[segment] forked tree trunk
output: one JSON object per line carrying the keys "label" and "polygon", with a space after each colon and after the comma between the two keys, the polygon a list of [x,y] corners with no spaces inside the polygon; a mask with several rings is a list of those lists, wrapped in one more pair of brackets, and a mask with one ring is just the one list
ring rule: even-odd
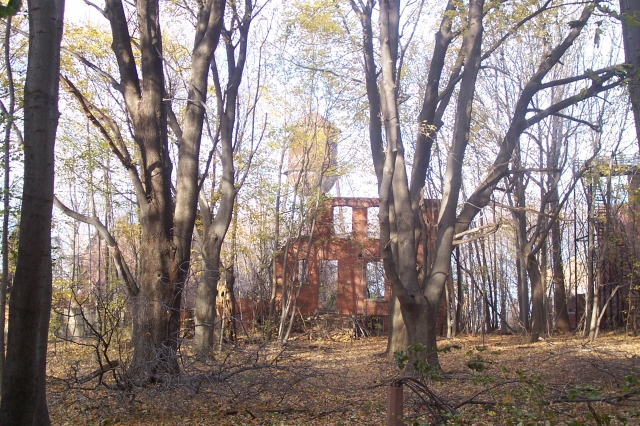
{"label": "forked tree trunk", "polygon": [[6,361],[2,377],[2,395],[0,409],[0,425],[50,425],[46,401],[46,360],[52,288],[51,229],[54,180],[54,147],[58,122],[58,101],[60,50],[63,27],[64,0],[30,0],[28,4],[29,14],[29,47],[26,82],[24,92],[24,180],[17,265],[10,301],[9,324]]}
{"label": "forked tree trunk", "polygon": [[[610,83],[615,73],[601,69],[597,78],[592,78],[589,87],[532,115],[530,105],[535,95],[548,86],[543,81],[581,33],[584,24],[573,26],[563,41],[541,59],[537,70],[523,88],[515,106],[510,126],[500,145],[499,151],[486,175],[457,215],[465,152],[469,139],[472,106],[478,69],[481,63],[483,0],[470,0],[465,39],[445,93],[439,93],[444,61],[451,43],[457,34],[452,31],[451,23],[458,2],[448,2],[436,40],[421,112],[410,183],[407,173],[398,102],[400,85],[397,66],[399,45],[400,0],[383,0],[379,1],[380,67],[376,70],[375,53],[372,48],[371,17],[375,2],[369,0],[350,3],[361,22],[363,33],[363,52],[370,120],[369,128],[372,156],[377,178],[380,202],[380,231],[381,253],[386,274],[399,301],[410,343],[420,343],[429,348],[435,348],[435,323],[438,307],[449,271],[454,236],[466,231],[479,211],[489,204],[493,192],[500,181],[510,173],[510,159],[520,137],[527,128],[574,104],[620,84],[620,80]],[[417,209],[429,164],[431,145],[453,90],[459,83],[453,140],[448,159],[438,223],[438,235],[435,248],[435,259],[430,270],[423,264],[418,274],[417,244],[422,226]],[[517,24],[514,30],[550,8],[552,1],[548,0],[540,8]],[[593,5],[586,5],[578,22],[586,24],[593,11]],[[425,319],[431,323],[418,325],[406,323]],[[433,351],[431,362],[437,363],[437,352]],[[382,126],[386,137],[386,147],[382,142]]]}
{"label": "forked tree trunk", "polygon": [[[245,0],[243,14],[235,6],[231,9],[233,14],[233,28],[227,29],[223,20],[219,20],[218,34],[222,34],[227,58],[226,72],[228,80],[226,86],[222,87],[219,76],[220,71],[214,55],[211,69],[213,77],[219,124],[219,156],[222,168],[219,187],[220,195],[215,216],[212,207],[200,196],[200,207],[205,230],[202,254],[206,269],[205,280],[200,283],[197,292],[197,299],[195,316],[196,324],[196,346],[203,351],[212,349],[215,315],[215,303],[218,283],[221,273],[220,268],[221,262],[220,258],[222,245],[232,220],[236,198],[241,182],[237,182],[234,159],[237,142],[234,132],[238,102],[238,91],[241,83],[247,56],[247,49],[250,26],[253,18],[253,1]],[[217,11],[224,12],[225,0],[214,0],[220,5]]]}
{"label": "forked tree trunk", "polygon": [[[141,240],[139,290],[132,296],[133,312],[133,339],[134,353],[132,370],[149,380],[155,380],[164,374],[178,374],[177,349],[182,292],[189,266],[199,186],[198,177],[198,164],[210,65],[222,28],[225,0],[210,0],[200,3],[189,80],[189,90],[182,129],[173,114],[169,114],[170,104],[166,101],[162,41],[160,26],[160,4],[158,0],[139,0],[135,2],[138,40],[132,41],[129,28],[129,18],[121,0],[106,0],[105,15],[109,21],[113,38],[112,49],[117,59],[120,80],[117,87],[123,97],[139,153],[140,176],[124,143],[111,141],[106,131],[101,132],[132,178],[140,210]],[[179,141],[175,189],[172,194],[173,165],[168,153],[168,121]],[[133,45],[141,55],[141,60],[135,59]],[[85,113],[93,113],[84,103]]]}

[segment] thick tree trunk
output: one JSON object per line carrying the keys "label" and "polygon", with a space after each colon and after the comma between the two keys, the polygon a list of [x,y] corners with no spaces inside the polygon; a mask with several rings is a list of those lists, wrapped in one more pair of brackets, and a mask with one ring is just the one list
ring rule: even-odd
{"label": "thick tree trunk", "polygon": [[391,302],[390,300],[389,326],[388,339],[386,353],[389,361],[394,361],[394,353],[401,351],[406,351],[408,346],[410,345],[409,338],[400,307],[400,303],[397,298],[392,292]]}
{"label": "thick tree trunk", "polygon": [[636,24],[640,19],[640,2],[636,0],[620,0],[620,13],[622,22],[622,26],[625,54],[625,62],[633,66],[628,86],[635,121],[636,135],[640,145],[640,27]]}
{"label": "thick tree trunk", "polygon": [[407,374],[417,373],[412,365],[416,361],[424,361],[430,366],[436,369],[440,368],[436,339],[437,333],[436,322],[439,303],[434,306],[425,300],[426,305],[401,305],[404,320],[410,345],[417,344],[421,344],[425,347],[425,351],[410,354],[409,361],[407,365]]}
{"label": "thick tree trunk", "polygon": [[179,304],[176,308],[176,299],[182,295],[174,295],[176,283],[183,282],[183,275],[171,257],[170,245],[166,239],[163,241],[147,234],[148,230],[143,227],[143,235],[141,249],[141,273],[139,283],[140,293],[132,298],[134,327],[132,337],[134,352],[132,367],[132,372],[151,381],[159,379],[162,375],[179,373],[179,366],[177,361],[178,327],[174,312],[179,312]]}
{"label": "thick tree trunk", "polygon": [[[118,63],[120,80],[119,89],[124,99],[139,153],[140,178],[125,146],[112,147],[132,177],[140,210],[140,219],[142,231],[141,270],[138,293],[132,299],[134,311],[134,354],[132,370],[151,380],[157,380],[162,374],[178,374],[177,351],[182,291],[189,267],[199,185],[198,178],[198,163],[210,64],[221,33],[225,0],[209,0],[200,4],[196,33],[192,55],[188,98],[184,119],[184,132],[173,115],[168,113],[170,104],[166,102],[160,24],[160,5],[158,0],[139,0],[135,3],[139,41],[133,43],[129,31],[129,19],[121,0],[106,0],[105,14],[109,20],[113,36],[112,48]],[[174,200],[171,188],[173,165],[169,157],[167,125],[169,115],[174,133],[179,141]],[[134,43],[139,50],[142,59],[136,61],[133,51]]]}
{"label": "thick tree trunk", "polygon": [[531,282],[532,294],[532,306],[531,329],[531,342],[537,342],[544,333],[544,290],[538,262],[534,255],[528,253],[527,258],[527,272]]}
{"label": "thick tree trunk", "polygon": [[28,4],[29,12],[29,47],[26,83],[24,93],[24,180],[17,265],[10,302],[7,353],[3,374],[2,396],[0,408],[0,423],[6,425],[50,425],[46,402],[45,384],[46,374],[46,358],[52,287],[51,252],[51,227],[54,180],[54,148],[58,119],[58,77],[60,61],[60,48],[63,26],[64,0],[30,0]]}
{"label": "thick tree trunk", "polygon": [[195,343],[198,350],[206,351],[210,350],[214,347],[215,335],[216,307],[216,298],[218,293],[217,286],[221,275],[220,268],[220,254],[221,244],[217,244],[217,240],[210,238],[205,238],[205,246],[202,252],[203,277],[198,286],[196,295],[195,318]]}

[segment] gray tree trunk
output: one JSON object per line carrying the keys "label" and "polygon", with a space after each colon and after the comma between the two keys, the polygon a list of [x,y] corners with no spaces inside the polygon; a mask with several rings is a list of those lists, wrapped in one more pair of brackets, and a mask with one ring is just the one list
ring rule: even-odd
{"label": "gray tree trunk", "polygon": [[0,408],[0,423],[6,425],[50,425],[46,401],[46,359],[52,288],[51,251],[51,227],[54,181],[54,148],[58,119],[58,101],[60,50],[63,27],[64,0],[30,0],[28,4],[29,14],[29,47],[26,82],[24,92],[24,181],[17,266],[10,302],[7,353],[3,374],[2,397]]}
{"label": "gray tree trunk", "polygon": [[[129,171],[136,189],[137,200],[140,207],[141,239],[139,290],[132,298],[134,324],[133,337],[134,354],[133,369],[152,381],[162,374],[178,374],[177,351],[182,291],[189,267],[192,237],[197,205],[199,152],[211,59],[219,40],[225,4],[224,0],[208,0],[200,5],[191,62],[191,74],[189,82],[189,96],[182,130],[169,110],[169,105],[165,100],[164,74],[158,0],[140,0],[135,3],[141,56],[139,71],[133,52],[133,43],[129,32],[128,19],[121,0],[107,0],[105,12],[110,24],[113,38],[112,49],[117,59],[120,79],[118,88],[123,96],[139,152],[141,173],[140,178],[125,147],[114,148],[120,160]],[[173,165],[168,155],[168,139],[167,126],[170,118],[175,135],[179,140],[175,201],[172,197],[171,180]]]}
{"label": "gray tree trunk", "polygon": [[540,267],[534,254],[529,253],[526,257],[527,261],[527,271],[531,284],[532,297],[531,328],[531,336],[530,340],[532,343],[537,342],[544,333],[545,328],[544,323],[544,288],[540,271]]}
{"label": "gray tree trunk", "polygon": [[553,263],[554,306],[556,315],[556,328],[563,332],[569,332],[571,328],[569,320],[565,286],[564,264],[562,260],[562,252],[561,233],[560,226],[558,221],[554,221],[552,225],[551,232]]}
{"label": "gray tree trunk", "polygon": [[[430,350],[435,347],[437,310],[450,269],[450,261],[454,236],[466,230],[480,210],[487,206],[498,183],[508,174],[511,156],[521,134],[529,127],[567,107],[619,84],[619,80],[606,84],[614,76],[605,70],[584,91],[556,103],[544,110],[531,115],[530,104],[535,94],[547,87],[543,80],[581,33],[584,24],[573,27],[563,41],[541,59],[538,69],[524,87],[516,104],[510,126],[500,146],[499,152],[484,178],[457,215],[462,166],[469,135],[471,109],[481,54],[483,1],[469,1],[468,24],[461,50],[445,92],[440,94],[442,67],[438,55],[446,55],[455,33],[450,30],[456,2],[450,1],[438,32],[429,74],[423,107],[428,114],[419,117],[434,117],[433,121],[426,119],[419,123],[419,132],[427,137],[417,137],[410,183],[408,177],[398,111],[399,76],[397,66],[399,51],[399,0],[379,1],[380,72],[375,69],[374,52],[370,50],[372,0],[358,2],[350,1],[362,24],[367,93],[370,104],[370,133],[372,156],[378,180],[380,204],[379,208],[381,253],[386,274],[398,299],[410,343],[423,343]],[[416,242],[420,241],[422,225],[417,209],[429,160],[428,147],[452,93],[459,83],[453,142],[447,164],[445,183],[438,221],[438,232],[433,265],[418,261]],[[382,145],[376,122],[379,115],[384,126],[386,147]],[[593,9],[589,4],[582,11],[579,22],[587,22]],[[549,7],[552,1],[547,1],[541,8],[518,25],[523,24]],[[437,364],[437,351],[432,351],[430,362]],[[389,356],[397,350],[407,349],[389,347]],[[415,321],[431,321],[427,323],[415,323]]]}
{"label": "gray tree trunk", "polygon": [[[551,243],[553,276],[554,300],[554,309],[556,316],[556,323],[555,327],[562,332],[569,332],[571,328],[568,313],[568,307],[566,297],[564,269],[564,264],[562,258],[562,234],[559,221],[555,219],[551,225]],[[551,170],[558,169],[561,155],[562,154],[563,124],[561,117],[554,117],[552,120],[552,132],[551,145],[549,149],[549,158],[547,167]],[[555,211],[559,207],[560,197],[557,183],[550,186],[551,195],[549,203],[551,211]],[[549,182],[556,182],[556,172],[549,172]]]}
{"label": "gray tree trunk", "polygon": [[[527,242],[526,227],[527,227],[526,216],[524,209],[526,205],[526,196],[522,173],[514,177],[515,181],[515,209],[512,214],[516,222],[516,235],[517,257],[516,261],[517,277],[517,290],[519,310],[519,318],[525,332],[530,330],[530,311],[529,288],[527,277],[527,259],[525,253],[525,246]],[[514,154],[514,168],[521,168],[520,151],[519,145],[515,147]]]}
{"label": "gray tree trunk", "polygon": [[407,332],[400,307],[400,303],[392,290],[391,302],[390,300],[389,327],[386,352],[388,360],[393,360],[394,353],[397,351],[405,351],[410,344],[409,338]]}
{"label": "gray tree trunk", "polygon": [[639,145],[640,143],[640,26],[634,24],[640,20],[640,3],[636,0],[620,0],[620,13],[622,22],[622,26],[625,55],[625,62],[633,66],[630,76],[631,77],[628,85],[631,102],[634,115],[636,131]]}
{"label": "gray tree trunk", "polygon": [[[242,78],[246,61],[249,31],[253,16],[252,2],[247,0],[244,4],[245,8],[243,16],[236,16],[234,21],[238,28],[226,29],[223,20],[217,33],[223,35],[227,58],[234,58],[227,61],[228,82],[224,89],[220,83],[217,66],[214,58],[212,68],[220,130],[219,152],[222,165],[222,174],[220,182],[220,195],[215,216],[212,217],[212,207],[201,202],[201,214],[206,216],[203,257],[208,275],[206,281],[201,281],[196,298],[204,298],[196,302],[195,322],[196,328],[196,346],[202,350],[210,350],[213,339],[215,315],[215,296],[217,292],[217,283],[221,276],[220,265],[220,256],[222,245],[232,220],[237,193],[241,184],[236,187],[236,173],[234,163],[235,147],[234,130],[238,97],[238,92]],[[224,10],[224,0],[216,0],[220,5],[221,17]],[[237,31],[237,41],[232,36],[232,31]],[[205,305],[214,301],[213,308]],[[234,14],[238,11],[234,8]]]}

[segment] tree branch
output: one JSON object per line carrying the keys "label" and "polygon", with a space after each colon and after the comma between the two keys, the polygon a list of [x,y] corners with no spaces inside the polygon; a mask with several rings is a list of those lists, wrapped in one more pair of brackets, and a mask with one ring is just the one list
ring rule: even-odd
{"label": "tree branch", "polygon": [[94,226],[98,232],[100,236],[106,243],[113,260],[120,279],[131,296],[137,296],[139,293],[139,287],[128,266],[123,256],[115,239],[108,230],[97,217],[90,217],[79,213],[69,208],[65,205],[54,195],[54,205],[62,211],[66,215],[78,221]]}

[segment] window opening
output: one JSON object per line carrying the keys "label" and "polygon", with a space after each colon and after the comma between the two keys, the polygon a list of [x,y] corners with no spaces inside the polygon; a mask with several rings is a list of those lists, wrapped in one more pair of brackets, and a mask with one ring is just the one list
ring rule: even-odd
{"label": "window opening", "polygon": [[366,265],[366,274],[367,292],[366,297],[371,299],[376,298],[384,298],[385,294],[385,287],[384,268],[382,262],[377,261],[375,262],[368,262]]}
{"label": "window opening", "polygon": [[319,292],[318,305],[320,309],[331,310],[336,310],[337,308],[338,271],[338,260],[321,260],[319,263]]}
{"label": "window opening", "polygon": [[367,211],[367,236],[370,238],[380,238],[379,213],[379,207],[370,207]]}
{"label": "window opening", "polygon": [[345,206],[339,207],[333,207],[333,212],[334,234],[337,236],[346,237],[350,236],[352,232],[352,211],[351,207]]}

